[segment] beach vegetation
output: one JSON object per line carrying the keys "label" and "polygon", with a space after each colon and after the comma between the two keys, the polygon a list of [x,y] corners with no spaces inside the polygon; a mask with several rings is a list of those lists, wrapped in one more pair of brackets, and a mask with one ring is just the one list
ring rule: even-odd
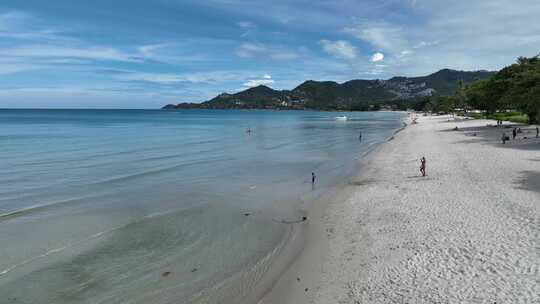
{"label": "beach vegetation", "polygon": [[495,113],[479,112],[470,112],[466,113],[462,112],[458,114],[477,119],[488,119],[497,120],[508,121],[527,124],[529,121],[528,115],[521,112],[513,111],[507,112],[499,112]]}
{"label": "beach vegetation", "polygon": [[[491,76],[468,83],[459,82],[455,94],[447,96],[430,96],[424,102],[422,109],[430,112],[459,113],[473,118],[484,118],[534,124],[540,122],[540,59],[538,55],[530,58],[520,56],[514,64],[506,67]],[[471,113],[473,109],[478,111]]]}

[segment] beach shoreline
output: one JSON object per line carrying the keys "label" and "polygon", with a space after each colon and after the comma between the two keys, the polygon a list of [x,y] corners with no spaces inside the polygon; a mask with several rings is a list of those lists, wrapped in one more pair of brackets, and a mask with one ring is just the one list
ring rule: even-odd
{"label": "beach shoreline", "polygon": [[[288,234],[286,235],[281,247],[276,249],[280,252],[275,255],[270,267],[257,284],[255,289],[240,301],[241,304],[260,303],[266,303],[268,295],[272,293],[275,286],[289,272],[289,268],[295,264],[297,259],[306,251],[305,245],[310,244],[309,250],[313,251],[312,245],[316,245],[319,249],[315,250],[320,254],[324,254],[324,246],[327,244],[313,239],[314,231],[320,231],[321,227],[319,221],[311,219],[315,219],[319,218],[323,215],[329,204],[345,201],[352,193],[349,185],[351,179],[358,175],[362,165],[362,160],[370,154],[375,152],[388,141],[393,140],[394,136],[404,129],[407,125],[408,118],[404,115],[401,120],[402,126],[396,129],[382,142],[370,147],[355,158],[350,175],[342,181],[335,185],[318,190],[321,191],[320,197],[306,201],[302,205],[302,212],[308,215],[307,220],[290,224],[291,228]],[[309,236],[310,240],[306,240]]]}
{"label": "beach shoreline", "polygon": [[[540,171],[540,162],[535,162],[534,151],[540,147],[540,142],[523,133],[520,139],[503,146],[500,142],[500,129],[488,125],[496,123],[486,120],[453,119],[447,116],[418,117],[419,124],[411,124],[388,141],[360,159],[360,171],[337,196],[309,210],[309,220],[306,224],[304,249],[258,303],[400,303],[399,301],[422,303],[440,302],[444,303],[495,302],[533,303],[540,292],[538,253],[535,249],[540,243],[540,185],[534,181],[534,172]],[[422,179],[418,170],[419,160],[423,155],[428,159],[428,175]],[[457,126],[459,131],[450,131]]]}
{"label": "beach shoreline", "polygon": [[[326,189],[324,195],[306,205],[305,211],[309,216],[307,221],[294,225],[289,236],[282,249],[282,253],[278,255],[269,272],[263,277],[256,290],[243,300],[241,304],[256,303],[264,304],[269,303],[281,303],[290,297],[298,298],[291,295],[290,284],[303,281],[302,277],[292,275],[293,269],[302,268],[304,272],[310,272],[307,265],[298,266],[298,260],[310,261],[315,260],[322,260],[327,252],[328,243],[326,238],[320,238],[319,235],[328,233],[321,220],[325,216],[325,212],[334,204],[342,203],[353,195],[354,188],[350,187],[352,181],[358,177],[369,155],[373,154],[407,127],[410,122],[409,117],[404,115],[401,120],[402,126],[393,131],[383,142],[374,146],[359,154],[355,160],[353,173],[337,185]],[[310,253],[308,258],[305,257],[306,253]],[[304,280],[310,280],[309,275]]]}

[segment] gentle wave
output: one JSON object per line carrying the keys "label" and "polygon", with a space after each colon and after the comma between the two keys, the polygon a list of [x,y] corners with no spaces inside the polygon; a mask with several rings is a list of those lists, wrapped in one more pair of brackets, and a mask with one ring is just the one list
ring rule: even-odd
{"label": "gentle wave", "polygon": [[187,163],[184,163],[171,166],[163,167],[157,169],[144,171],[126,175],[115,176],[110,178],[90,183],[87,185],[99,185],[119,182],[123,182],[135,179],[159,174],[176,170],[180,168],[194,166],[201,164],[207,164],[211,163],[222,162],[234,159],[229,157],[218,157],[216,158],[209,158],[197,161],[191,161]]}
{"label": "gentle wave", "polygon": [[0,214],[0,221],[14,218],[32,214],[39,212],[48,210],[54,208],[60,208],[80,201],[93,199],[96,200],[103,195],[97,195],[95,196],[87,196],[83,197],[71,198],[70,199],[53,202],[48,203],[40,205],[35,205],[20,209]]}

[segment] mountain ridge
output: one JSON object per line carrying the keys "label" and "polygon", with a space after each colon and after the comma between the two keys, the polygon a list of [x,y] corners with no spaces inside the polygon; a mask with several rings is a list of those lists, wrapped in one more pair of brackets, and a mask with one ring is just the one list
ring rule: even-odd
{"label": "mountain ridge", "polygon": [[275,90],[267,86],[261,85],[235,93],[223,93],[207,101],[200,103],[181,103],[176,105],[172,104],[166,105],[163,109],[290,109],[303,110],[307,109],[326,110],[369,110],[383,106],[398,107],[403,106],[403,101],[409,101],[428,96],[453,94],[457,88],[460,81],[466,84],[476,80],[491,77],[495,72],[488,71],[462,71],[447,69],[443,69],[429,75],[416,77],[396,76],[386,80],[377,79],[373,80],[359,79],[354,79],[343,82],[307,80],[291,90]]}

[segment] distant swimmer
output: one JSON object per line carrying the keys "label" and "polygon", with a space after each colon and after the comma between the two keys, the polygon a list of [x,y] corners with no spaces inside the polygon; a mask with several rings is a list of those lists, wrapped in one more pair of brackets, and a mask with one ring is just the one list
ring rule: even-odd
{"label": "distant swimmer", "polygon": [[421,161],[420,171],[422,174],[422,176],[426,176],[426,161],[425,157],[422,157],[420,161]]}
{"label": "distant swimmer", "polygon": [[316,181],[316,176],[314,172],[312,172],[312,185],[314,185]]}
{"label": "distant swimmer", "polygon": [[360,131],[359,136],[359,141],[363,140],[362,139],[362,134]]}
{"label": "distant swimmer", "polygon": [[251,134],[252,131],[249,127],[246,131],[247,134]]}

